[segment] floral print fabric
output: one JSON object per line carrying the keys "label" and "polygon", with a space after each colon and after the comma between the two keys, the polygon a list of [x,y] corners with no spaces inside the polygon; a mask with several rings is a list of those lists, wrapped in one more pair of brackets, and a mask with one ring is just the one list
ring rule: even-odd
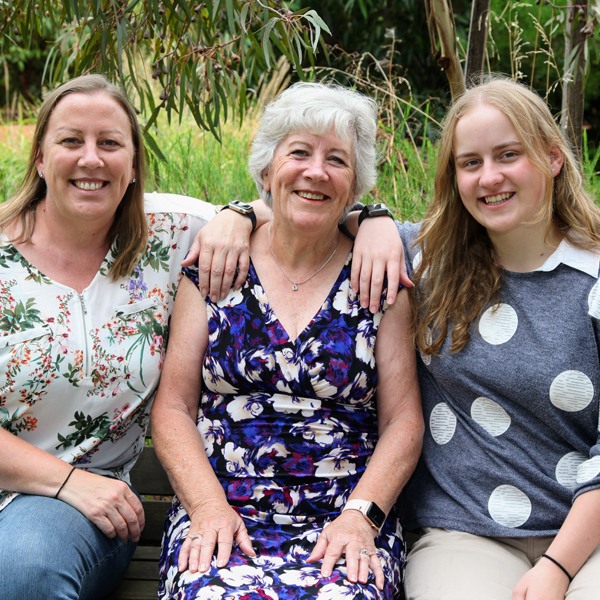
{"label": "floral print fabric", "polygon": [[[375,338],[385,306],[375,316],[360,307],[359,299],[350,289],[350,257],[320,310],[295,341],[291,341],[272,310],[252,264],[244,288],[213,305],[208,298],[209,346],[203,365],[204,386],[197,424],[209,459],[233,507],[243,517],[257,555],[249,559],[235,545],[228,565],[218,570],[215,559],[206,575],[177,572],[178,553],[190,527],[188,516],[176,497],[167,518],[160,565],[161,575],[159,598],[241,600],[359,599],[392,598],[400,584],[406,549],[395,513],[390,514],[376,541],[387,583],[383,592],[377,590],[372,576],[367,585],[348,583],[343,558],[329,578],[320,578],[320,564],[305,563],[324,526],[337,517],[365,469],[377,441]],[[186,271],[193,281],[195,273]]]}
{"label": "floral print fabric", "polygon": [[[146,198],[146,212],[149,231],[148,247],[130,277],[113,281],[106,276],[114,257],[114,247],[110,249],[95,278],[81,294],[48,278],[27,261],[6,239],[1,240],[0,251],[0,425],[9,432],[73,465],[101,474],[108,474],[127,480],[129,471],[141,449],[149,416],[150,403],[157,385],[165,349],[168,321],[180,274],[180,264],[199,229],[214,215],[214,207],[198,200],[175,195],[149,194]],[[0,510],[17,494],[0,490]]]}

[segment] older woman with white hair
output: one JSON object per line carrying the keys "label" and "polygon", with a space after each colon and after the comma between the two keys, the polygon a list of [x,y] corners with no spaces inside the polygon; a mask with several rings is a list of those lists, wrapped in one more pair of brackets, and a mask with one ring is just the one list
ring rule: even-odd
{"label": "older woman with white hair", "polygon": [[393,598],[401,582],[406,550],[393,505],[419,458],[423,427],[411,334],[411,314],[405,290],[389,308],[384,299],[374,314],[362,306],[350,285],[352,241],[337,229],[341,217],[375,182],[375,137],[377,106],[358,92],[321,84],[296,84],[266,108],[253,148],[249,166],[263,200],[273,208],[273,222],[257,229],[250,238],[250,271],[243,287],[217,302],[202,297],[195,284],[197,274],[190,268],[179,289],[171,324],[171,337],[152,418],[154,443],[177,493],[167,519],[161,559],[160,598],[344,598]]}

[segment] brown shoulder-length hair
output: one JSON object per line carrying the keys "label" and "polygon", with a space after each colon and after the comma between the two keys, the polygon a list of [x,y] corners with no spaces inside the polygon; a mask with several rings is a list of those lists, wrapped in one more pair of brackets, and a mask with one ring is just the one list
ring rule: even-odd
{"label": "brown shoulder-length hair", "polygon": [[[501,270],[494,258],[493,245],[485,228],[478,223],[464,207],[458,191],[453,146],[454,131],[458,120],[480,103],[490,105],[502,111],[510,120],[519,137],[529,161],[546,178],[546,192],[539,219],[546,222],[547,234],[554,228],[576,246],[588,249],[600,247],[600,211],[584,189],[581,171],[570,147],[554,121],[550,111],[543,99],[523,85],[506,79],[495,78],[473,87],[456,101],[445,118],[439,144],[434,195],[415,243],[421,249],[421,261],[413,273],[415,289],[412,300],[415,317],[416,346],[425,354],[438,354],[450,330],[451,334],[450,352],[459,352],[469,340],[469,327],[481,314],[488,303],[498,304],[501,285]],[[564,155],[564,162],[558,175],[552,176],[549,153],[556,148]]]}
{"label": "brown shoulder-length hair", "polygon": [[140,255],[146,248],[148,234],[144,208],[145,156],[141,130],[137,121],[135,110],[124,93],[116,86],[112,84],[102,75],[92,74],[75,78],[57,88],[48,95],[40,107],[25,177],[15,196],[0,205],[0,230],[4,231],[10,223],[20,220],[20,230],[13,241],[24,242],[31,240],[35,224],[36,214],[35,209],[37,205],[46,195],[46,181],[39,177],[36,166],[49,119],[56,106],[66,95],[80,93],[92,96],[98,94],[108,95],[122,107],[129,119],[135,154],[134,161],[136,172],[136,181],[129,185],[117,209],[113,223],[109,232],[109,242],[117,241],[117,256],[108,273],[113,280],[131,273]]}

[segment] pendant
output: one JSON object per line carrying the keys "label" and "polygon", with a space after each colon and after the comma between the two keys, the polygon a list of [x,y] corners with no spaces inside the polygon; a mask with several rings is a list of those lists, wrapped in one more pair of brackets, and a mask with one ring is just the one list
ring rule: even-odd
{"label": "pendant", "polygon": [[298,290],[298,286],[294,283],[292,289],[292,291],[296,291]]}

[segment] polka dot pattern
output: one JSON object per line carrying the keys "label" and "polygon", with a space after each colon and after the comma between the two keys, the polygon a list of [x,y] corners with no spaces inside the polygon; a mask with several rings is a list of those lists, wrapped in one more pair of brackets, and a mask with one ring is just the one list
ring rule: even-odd
{"label": "polka dot pattern", "polygon": [[595,456],[590,459],[579,465],[577,472],[577,483],[580,484],[587,482],[596,477],[600,474],[600,456]]}
{"label": "polka dot pattern", "polygon": [[496,310],[491,307],[486,310],[481,317],[479,324],[479,332],[484,340],[493,345],[497,345],[506,343],[512,338],[516,331],[518,326],[518,319],[517,314],[513,308],[507,304],[500,304]]}
{"label": "polka dot pattern", "polygon": [[582,410],[588,406],[593,399],[594,393],[594,387],[589,377],[580,371],[574,370],[569,370],[561,373],[554,379],[550,387],[550,401],[555,407],[568,412],[574,412]]}
{"label": "polka dot pattern", "polygon": [[588,296],[588,300],[589,314],[596,318],[600,318],[600,280],[592,288]]}
{"label": "polka dot pattern", "polygon": [[558,461],[555,472],[557,482],[570,490],[576,488],[578,467],[584,462],[585,462],[587,457],[581,453],[575,451],[566,454]]}
{"label": "polka dot pattern", "polygon": [[517,488],[511,485],[500,485],[492,493],[488,502],[488,510],[490,515],[494,521],[504,526],[514,528],[521,526],[527,521],[531,513],[532,506],[530,500],[527,495]]}
{"label": "polka dot pattern", "polygon": [[430,416],[429,423],[431,433],[434,440],[437,444],[442,445],[447,444],[452,438],[455,432],[457,421],[456,417],[446,403],[438,403],[433,409]]}
{"label": "polka dot pattern", "polygon": [[499,404],[488,398],[480,397],[475,400],[472,404],[470,413],[473,420],[486,430],[489,434],[495,437],[502,435],[510,426],[511,422],[511,418],[505,410]]}

